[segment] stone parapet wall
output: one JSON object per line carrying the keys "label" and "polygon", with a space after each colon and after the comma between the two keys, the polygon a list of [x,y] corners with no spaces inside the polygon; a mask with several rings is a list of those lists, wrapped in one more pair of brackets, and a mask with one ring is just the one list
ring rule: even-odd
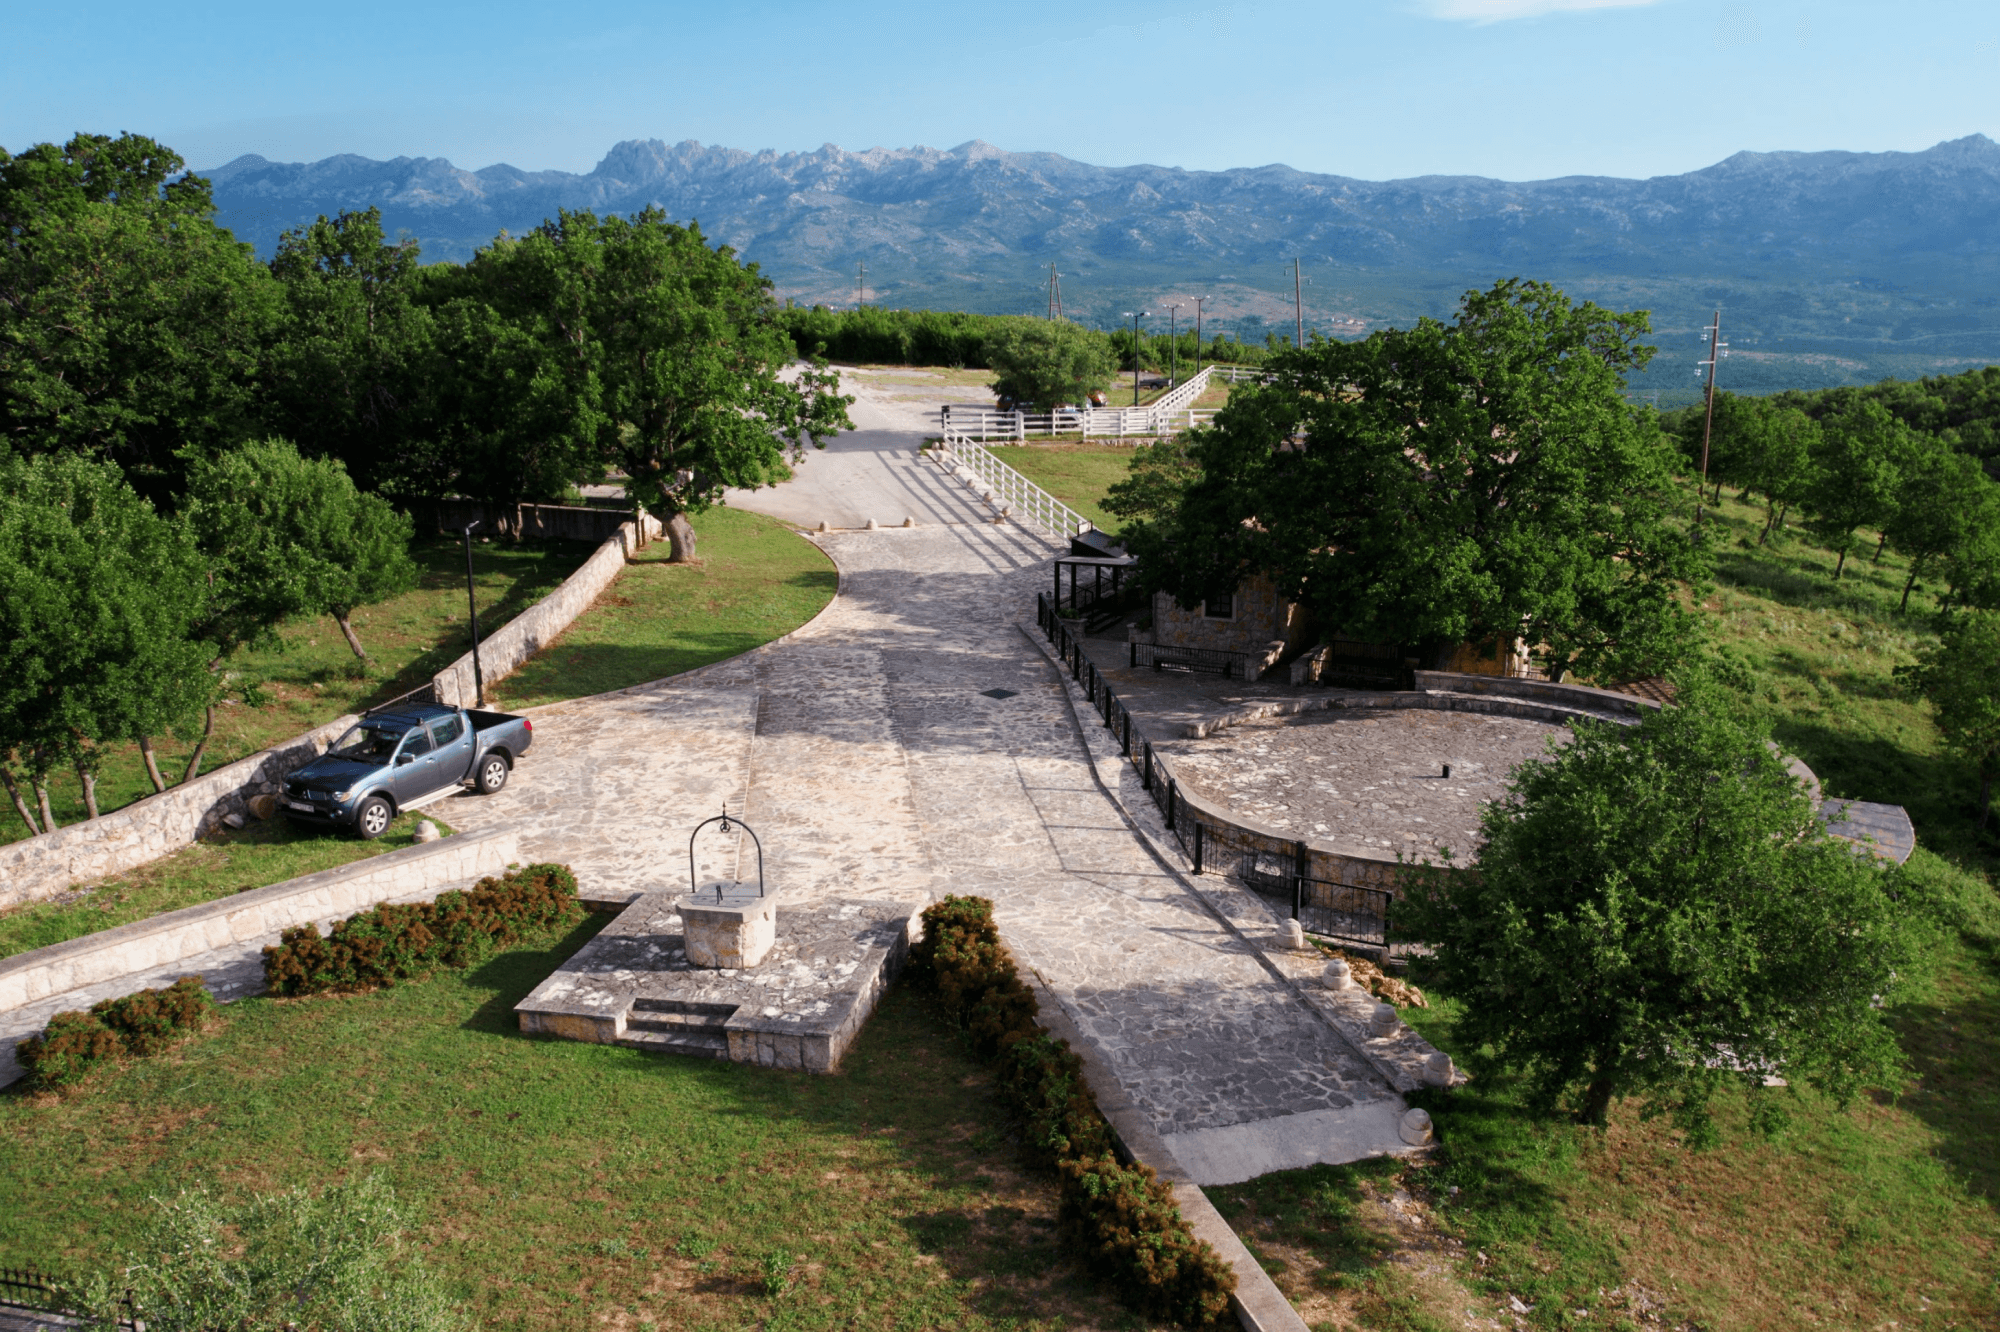
{"label": "stone parapet wall", "polygon": [[0,847],[0,909],[48,899],[79,883],[124,871],[172,853],[217,830],[229,814],[249,818],[248,801],[254,796],[276,792],[285,774],[316,757],[359,719],[349,714],[273,748],[229,764],[98,817]]}
{"label": "stone parapet wall", "polygon": [[[558,636],[609,587],[621,571],[635,547],[633,522],[628,518],[615,525],[594,554],[551,593],[480,643],[480,672],[488,685],[505,678]],[[433,678],[439,701],[450,706],[474,707],[477,693],[472,655],[469,651]],[[603,521],[619,516],[608,510],[578,509],[563,512],[589,515]],[[663,534],[658,521],[646,515],[649,540]],[[520,506],[547,510],[555,506]]]}
{"label": "stone parapet wall", "polygon": [[500,873],[519,856],[518,834],[511,828],[495,828],[392,851],[363,861],[193,906],[0,960],[0,1014],[74,990],[102,984],[309,923],[325,926],[387,900],[449,883]]}
{"label": "stone parapet wall", "polygon": [[1417,690],[1475,695],[1491,698],[1508,698],[1557,707],[1634,718],[1659,709],[1661,705],[1656,701],[1600,688],[1519,677],[1419,670],[1414,673]]}

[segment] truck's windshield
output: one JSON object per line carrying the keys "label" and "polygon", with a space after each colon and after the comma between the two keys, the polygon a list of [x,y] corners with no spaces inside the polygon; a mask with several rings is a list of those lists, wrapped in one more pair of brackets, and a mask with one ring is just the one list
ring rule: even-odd
{"label": "truck's windshield", "polygon": [[406,732],[406,728],[363,724],[350,729],[329,751],[329,756],[356,761],[385,763],[390,759]]}

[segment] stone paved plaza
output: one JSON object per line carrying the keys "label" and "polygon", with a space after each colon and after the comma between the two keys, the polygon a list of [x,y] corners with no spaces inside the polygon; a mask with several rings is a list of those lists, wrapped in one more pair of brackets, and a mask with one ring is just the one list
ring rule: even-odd
{"label": "stone paved plaza", "polygon": [[1551,738],[1561,744],[1570,734],[1567,727],[1509,717],[1417,709],[1316,711],[1291,717],[1257,719],[1220,729],[1200,739],[1171,739],[1155,747],[1170,758],[1182,781],[1207,800],[1269,828],[1310,840],[1344,854],[1381,857],[1399,851],[1432,857],[1447,846],[1463,864],[1476,846],[1481,806],[1502,794],[1512,769],[1541,755]]}

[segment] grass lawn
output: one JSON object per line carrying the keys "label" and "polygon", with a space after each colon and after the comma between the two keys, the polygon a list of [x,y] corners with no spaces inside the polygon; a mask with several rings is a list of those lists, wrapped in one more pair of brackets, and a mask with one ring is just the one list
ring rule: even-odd
{"label": "grass lawn", "polygon": [[0,911],[0,957],[10,956],[254,888],[262,887],[412,845],[417,822],[427,817],[449,833],[450,829],[433,811],[400,815],[380,838],[372,842],[293,824],[281,817],[221,833],[129,871],[76,887],[56,899]]}
{"label": "grass lawn", "polygon": [[1122,521],[1102,511],[1100,503],[1112,485],[1126,477],[1135,448],[1131,445],[1066,443],[1042,445],[987,445],[991,453],[1105,532],[1121,531]]}
{"label": "grass lawn", "polygon": [[[430,537],[417,540],[411,547],[422,575],[416,590],[356,612],[353,623],[374,664],[365,674],[330,617],[294,622],[281,628],[277,648],[236,653],[227,663],[229,704],[217,708],[216,728],[202,766],[205,772],[297,735],[313,727],[417,687],[469,649],[463,545],[455,539]],[[596,547],[584,542],[512,543],[474,542],[473,557],[482,634],[488,634],[547,594],[589,557]],[[99,807],[106,813],[153,792],[135,745],[108,749],[98,783]],[[73,772],[53,773],[49,794],[59,824],[66,826],[86,817],[79,785]],[[199,736],[199,719],[190,734],[153,739],[163,776],[177,783]],[[30,834],[10,804],[0,808],[0,839],[17,840]]]}
{"label": "grass lawn", "polygon": [[489,689],[489,701],[502,708],[519,709],[645,683],[740,654],[797,628],[827,605],[837,588],[837,572],[823,552],[776,519],[739,509],[716,508],[691,520],[696,532],[699,564],[675,566],[667,562],[671,547],[663,540],[646,547],[605,593],[558,638],[507,679]]}
{"label": "grass lawn", "polygon": [[1052,1184],[1020,1170],[987,1075],[903,986],[893,988],[835,1076],[815,1076],[521,1035],[510,1009],[599,926],[593,920],[557,942],[508,951],[473,969],[362,996],[241,1001],[226,1008],[218,1026],[163,1055],[111,1069],[67,1095],[0,1094],[0,1264],[76,1270],[110,1262],[145,1226],[149,1200],[200,1182],[230,1196],[380,1171],[424,1217],[419,1242],[482,1329],[668,1328],[1073,1329],[1143,1327],[1082,1274],[1055,1238]]}

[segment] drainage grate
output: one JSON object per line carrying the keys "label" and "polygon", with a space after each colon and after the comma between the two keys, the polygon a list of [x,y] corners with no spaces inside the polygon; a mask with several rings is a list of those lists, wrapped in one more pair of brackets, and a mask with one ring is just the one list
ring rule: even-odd
{"label": "drainage grate", "polygon": [[1017,696],[1017,691],[1000,688],[981,691],[983,696],[999,700]]}

